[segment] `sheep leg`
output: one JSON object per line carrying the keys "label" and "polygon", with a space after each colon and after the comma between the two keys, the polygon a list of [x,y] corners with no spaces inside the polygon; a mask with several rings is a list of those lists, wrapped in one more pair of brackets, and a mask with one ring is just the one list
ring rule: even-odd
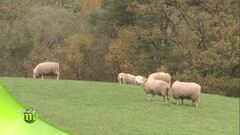
{"label": "sheep leg", "polygon": [[179,106],[179,102],[178,104],[179,98],[177,101],[177,106]]}
{"label": "sheep leg", "polygon": [[183,99],[181,99],[182,104],[183,106]]}
{"label": "sheep leg", "polygon": [[151,95],[149,93],[147,97],[148,101],[152,100],[151,99]]}
{"label": "sheep leg", "polygon": [[42,79],[45,79],[43,77],[43,73],[41,76],[42,76]]}
{"label": "sheep leg", "polygon": [[199,102],[198,101],[195,101],[195,106],[197,109]]}
{"label": "sheep leg", "polygon": [[152,101],[154,101],[154,96],[156,95],[152,94]]}
{"label": "sheep leg", "polygon": [[57,77],[56,79],[59,80],[59,74],[58,72]]}
{"label": "sheep leg", "polygon": [[198,105],[197,101],[194,101],[196,109],[198,106]]}
{"label": "sheep leg", "polygon": [[164,100],[167,104],[168,102],[168,97],[166,96],[164,96]]}
{"label": "sheep leg", "polygon": [[194,100],[192,100],[192,105],[194,105]]}
{"label": "sheep leg", "polygon": [[197,109],[198,105],[198,104],[197,101],[195,106]]}
{"label": "sheep leg", "polygon": [[163,97],[163,101],[164,103],[166,99],[164,95]]}
{"label": "sheep leg", "polygon": [[167,98],[168,102],[170,102],[170,97],[168,95]]}

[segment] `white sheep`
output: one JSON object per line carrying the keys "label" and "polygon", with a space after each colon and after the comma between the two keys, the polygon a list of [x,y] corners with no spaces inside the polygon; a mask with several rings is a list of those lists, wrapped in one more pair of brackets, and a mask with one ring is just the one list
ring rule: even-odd
{"label": "white sheep", "polygon": [[34,68],[33,73],[33,75],[34,79],[39,76],[41,75],[41,76],[43,80],[43,76],[46,75],[57,75],[57,79],[56,77],[57,81],[59,78],[59,63],[53,62],[42,62],[44,63],[40,63]]}
{"label": "white sheep", "polygon": [[119,73],[118,76],[118,82],[122,84],[135,84],[135,78],[136,76],[130,74],[124,73]]}
{"label": "white sheep", "polygon": [[142,85],[146,79],[145,77],[141,76],[139,76],[139,75],[135,77],[135,84],[138,85]]}
{"label": "white sheep", "polygon": [[126,74],[124,78],[124,82],[127,84],[135,84],[135,80],[136,76],[131,74]]}
{"label": "white sheep", "polygon": [[181,99],[183,105],[183,100],[185,99],[192,100],[196,107],[198,107],[198,105],[200,102],[199,97],[200,99],[201,87],[199,84],[192,82],[185,82],[175,81],[172,86],[170,91],[172,95],[176,100],[177,98],[177,106],[178,104],[179,99]]}
{"label": "white sheep", "polygon": [[119,73],[117,79],[118,79],[118,83],[123,84],[124,83],[124,79],[126,75],[126,73]]}
{"label": "white sheep", "polygon": [[153,98],[155,95],[159,95],[160,97],[160,95],[164,97],[164,98],[163,102],[164,101],[167,103],[169,99],[169,94],[168,96],[170,89],[170,85],[164,81],[160,80],[150,79],[146,79],[148,80],[145,80],[142,86],[146,94],[148,94],[148,100],[151,100],[151,94]]}
{"label": "white sheep", "polygon": [[171,84],[171,75],[169,73],[161,72],[158,72],[150,74],[148,78],[150,79],[161,80],[165,81],[165,82],[169,83],[170,86]]}

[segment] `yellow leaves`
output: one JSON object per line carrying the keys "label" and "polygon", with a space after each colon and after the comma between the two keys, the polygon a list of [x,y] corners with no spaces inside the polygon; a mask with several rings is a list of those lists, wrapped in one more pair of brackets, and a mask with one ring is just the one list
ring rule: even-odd
{"label": "yellow leaves", "polygon": [[68,39],[65,40],[65,46],[66,44],[65,50],[67,55],[66,56],[70,61],[73,60],[78,62],[79,64],[79,60],[81,60],[82,59],[86,49],[87,49],[92,45],[94,41],[93,37],[92,37],[88,35],[83,34],[79,34],[68,38]]}
{"label": "yellow leaves", "polygon": [[137,39],[136,41],[137,36],[136,29],[134,28],[128,27],[130,28],[125,28],[120,31],[119,33],[119,37],[111,43],[108,54],[106,55],[105,60],[107,65],[111,70],[114,74],[116,74],[120,72],[125,72],[132,73],[132,74],[140,72],[140,69],[141,71],[143,67],[142,67],[146,61],[146,54],[142,53],[141,52],[137,50],[137,43],[136,45]]}
{"label": "yellow leaves", "polygon": [[[113,67],[110,68],[121,68],[121,70],[130,70],[132,65],[131,65],[133,58],[134,49],[135,48],[131,47],[135,45],[135,33],[127,30],[125,29],[124,29],[120,32],[119,37],[119,38],[113,41],[109,48],[109,52],[106,57],[107,64],[108,63],[113,63],[109,65],[112,65]],[[118,63],[122,65],[120,66],[116,65],[114,66],[114,63]],[[127,34],[124,34],[125,33]],[[113,60],[115,61],[112,61]]]}

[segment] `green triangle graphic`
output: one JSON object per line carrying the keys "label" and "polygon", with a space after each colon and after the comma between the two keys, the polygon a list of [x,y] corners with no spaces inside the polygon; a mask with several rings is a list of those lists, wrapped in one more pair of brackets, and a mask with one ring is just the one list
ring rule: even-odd
{"label": "green triangle graphic", "polygon": [[37,120],[32,123],[28,123],[24,121],[24,117],[23,112],[20,111],[25,109],[20,105],[20,104],[15,101],[13,97],[10,96],[10,95],[4,87],[0,83],[0,135],[68,135],[68,134],[46,123],[40,119],[35,119]]}

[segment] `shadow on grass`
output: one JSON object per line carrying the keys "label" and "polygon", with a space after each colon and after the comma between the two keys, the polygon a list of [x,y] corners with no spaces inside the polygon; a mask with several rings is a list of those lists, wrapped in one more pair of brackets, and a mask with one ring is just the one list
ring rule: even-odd
{"label": "shadow on grass", "polygon": [[177,106],[177,102],[176,101],[172,102],[171,101],[167,103],[162,101],[163,100],[156,100],[152,101],[147,101],[156,105],[170,106],[183,107],[194,107],[195,109],[195,104],[189,103],[183,103],[183,105],[180,101],[179,106]]}
{"label": "shadow on grass", "polygon": [[[183,105],[180,101],[178,106],[181,107],[181,106],[184,107],[195,107],[195,104],[190,103],[186,102],[188,103],[183,103]],[[175,101],[176,102],[171,102],[171,104],[177,106],[177,102]]]}

